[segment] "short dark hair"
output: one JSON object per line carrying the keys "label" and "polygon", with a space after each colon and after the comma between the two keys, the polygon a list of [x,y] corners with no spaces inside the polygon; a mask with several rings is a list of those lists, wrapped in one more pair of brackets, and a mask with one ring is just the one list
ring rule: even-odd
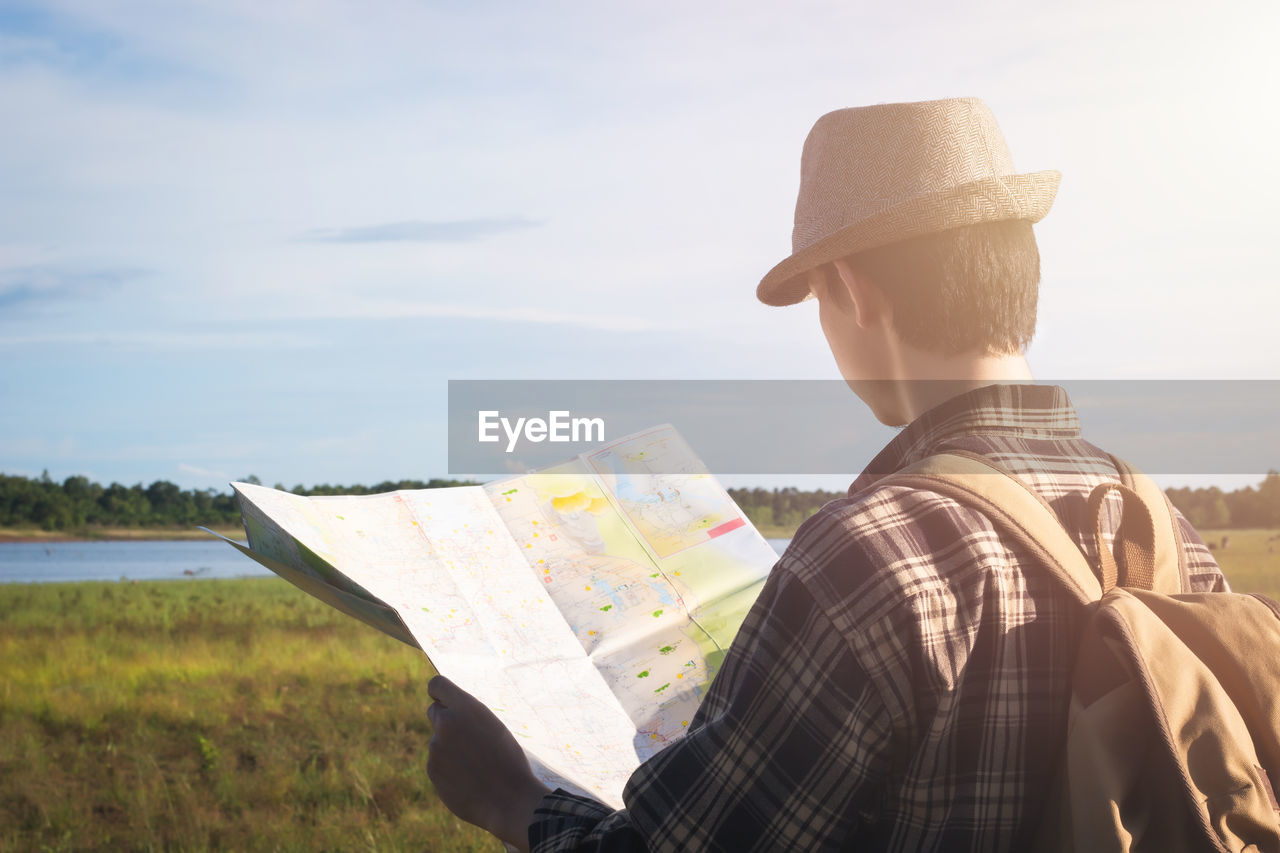
{"label": "short dark hair", "polygon": [[860,252],[845,259],[854,271],[862,273],[879,287],[892,307],[895,330],[904,341],[920,349],[944,355],[978,352],[993,354],[1023,353],[1034,335],[1040,274],[1039,254],[1030,221],[1010,220],[960,227]]}

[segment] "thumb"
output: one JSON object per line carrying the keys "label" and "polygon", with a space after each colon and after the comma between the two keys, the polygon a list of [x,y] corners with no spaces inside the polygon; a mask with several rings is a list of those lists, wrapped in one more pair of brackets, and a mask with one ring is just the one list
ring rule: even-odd
{"label": "thumb", "polygon": [[431,699],[446,707],[456,704],[466,694],[450,680],[441,675],[436,675],[427,683],[427,693]]}

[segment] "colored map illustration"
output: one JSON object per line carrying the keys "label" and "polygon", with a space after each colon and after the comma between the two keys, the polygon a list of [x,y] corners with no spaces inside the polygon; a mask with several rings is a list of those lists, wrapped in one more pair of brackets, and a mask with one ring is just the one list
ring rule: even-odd
{"label": "colored map illustration", "polygon": [[616,502],[656,556],[662,558],[703,543],[745,525],[746,519],[673,428],[665,427],[648,431],[615,443],[586,457],[592,469],[603,478]]}
{"label": "colored map illustration", "polygon": [[253,557],[308,590],[293,571],[375,606],[387,605],[404,624],[397,630],[360,615],[389,633],[407,630],[436,668],[489,705],[520,740],[540,776],[548,783],[578,789],[620,808],[622,787],[638,763],[682,736],[776,556],[670,426],[608,444],[601,452],[541,471],[476,487],[407,491],[368,496],[301,497],[258,486],[236,483]]}

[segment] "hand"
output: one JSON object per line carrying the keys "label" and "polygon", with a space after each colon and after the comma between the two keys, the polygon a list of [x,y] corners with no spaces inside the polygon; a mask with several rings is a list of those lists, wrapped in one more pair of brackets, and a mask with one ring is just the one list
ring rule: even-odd
{"label": "hand", "polygon": [[426,712],[434,730],[430,743],[427,771],[441,801],[459,818],[487,830],[519,850],[528,850],[528,830],[537,804],[550,790],[534,776],[523,751],[507,728],[484,704],[442,676],[435,676],[427,685],[428,694],[434,700]]}

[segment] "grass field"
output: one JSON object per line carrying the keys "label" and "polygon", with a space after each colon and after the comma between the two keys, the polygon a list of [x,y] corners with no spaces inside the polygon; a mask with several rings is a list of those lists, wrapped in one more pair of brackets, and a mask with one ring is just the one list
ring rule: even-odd
{"label": "grass field", "polygon": [[0,586],[0,850],[67,849],[501,850],[503,845],[452,817],[435,799],[424,768],[430,729],[425,717],[428,666],[423,655],[323,605],[278,579],[264,579]]}
{"label": "grass field", "polygon": [[1229,538],[1228,548],[1215,547],[1214,554],[1228,579],[1234,591],[1261,593],[1280,601],[1280,531],[1255,529],[1225,530],[1206,530],[1199,531],[1206,543],[1215,546],[1220,546],[1224,536]]}
{"label": "grass field", "polygon": [[[436,800],[423,770],[430,729],[425,717],[428,665],[420,653],[373,631],[274,578],[162,582],[0,585],[0,850],[65,849],[502,850],[501,844],[453,818]],[[1215,551],[1235,589],[1280,596],[1280,542],[1271,531],[1204,531],[1206,542],[1230,536],[1229,548]]]}

